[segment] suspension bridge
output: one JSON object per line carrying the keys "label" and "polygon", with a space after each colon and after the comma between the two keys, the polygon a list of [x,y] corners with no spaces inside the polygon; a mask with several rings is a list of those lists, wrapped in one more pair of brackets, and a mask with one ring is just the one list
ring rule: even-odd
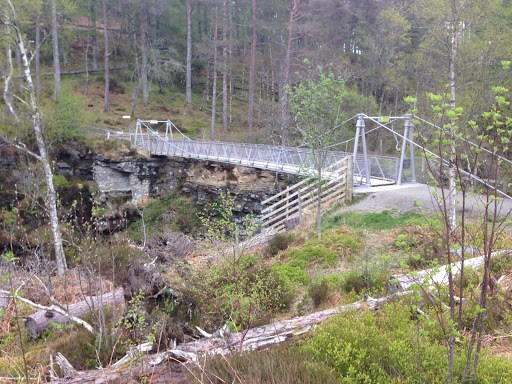
{"label": "suspension bridge", "polygon": [[[416,168],[414,151],[415,147],[433,156],[434,160],[447,163],[447,159],[441,159],[434,153],[414,142],[414,126],[411,115],[395,116],[370,116],[360,113],[324,133],[326,136],[337,130],[341,130],[343,125],[355,120],[355,136],[347,140],[333,144],[321,150],[323,158],[320,177],[316,166],[318,153],[304,145],[295,147],[234,142],[222,142],[194,140],[184,134],[169,120],[137,120],[134,127],[130,126],[128,134],[132,148],[144,149],[151,155],[194,159],[225,163],[303,176],[306,177],[300,182],[291,186],[262,202],[266,207],[262,212],[262,226],[282,230],[289,229],[288,225],[291,219],[296,222],[298,218],[302,218],[302,212],[320,199],[322,204],[327,205],[335,201],[343,202],[352,198],[352,194],[358,191],[370,191],[385,188],[398,188],[405,182],[411,185],[416,185]],[[392,133],[400,156],[387,156],[371,154],[368,147],[368,135],[379,128]],[[476,181],[493,187],[474,174],[461,169],[460,171]],[[443,130],[436,125],[415,116],[414,117],[431,128]],[[477,145],[463,138],[460,139],[473,146]],[[510,198],[505,192],[497,191],[505,197]],[[512,164],[509,159],[501,159]],[[403,125],[403,131],[398,131]],[[348,152],[349,144],[352,150]]]}
{"label": "suspension bridge", "polygon": [[[303,176],[310,176],[317,173],[315,167],[317,153],[304,146],[294,147],[233,142],[200,141],[191,139],[184,134],[169,120],[164,121],[154,120],[137,120],[134,127],[130,127],[129,134],[132,147],[147,150],[150,155],[187,158],[212,161],[232,164]],[[354,141],[353,151],[329,150],[324,152],[323,168],[328,169],[347,156],[351,156],[353,160],[353,169],[354,185],[358,186],[369,187],[398,184],[402,184],[404,164],[412,171],[410,182],[416,182],[413,145],[410,146],[410,159],[405,160],[407,140],[403,140],[403,146],[400,157],[386,156],[370,154],[367,147],[367,134],[365,121],[373,121],[384,128],[403,120],[405,129],[404,135],[397,135],[412,140],[412,130],[411,115],[396,117],[386,117],[384,122],[382,117],[370,117],[363,114],[359,114],[343,123],[357,119],[355,137],[347,141],[331,145],[330,148],[338,148],[349,142]],[[332,129],[340,129],[340,125]],[[361,140],[361,149],[358,148]]]}
{"label": "suspension bridge", "polygon": [[[356,135],[352,138],[315,151],[305,145],[295,147],[232,142],[222,142],[194,140],[187,136],[170,120],[137,120],[128,133],[132,147],[145,150],[149,155],[185,158],[225,163],[296,175],[304,176],[304,179],[262,202],[267,207],[262,211],[261,226],[280,231],[289,229],[302,220],[304,210],[307,210],[320,199],[321,205],[325,207],[334,202],[343,202],[352,199],[353,189],[358,190],[385,186],[400,185],[404,180],[404,168],[411,170],[408,181],[416,183],[413,140],[413,126],[410,115],[395,117],[371,117],[364,114],[358,114],[323,134],[328,135],[333,134],[335,130],[341,130],[342,125],[355,120]],[[400,157],[369,154],[367,135],[374,130],[382,127],[388,129],[403,139]],[[394,131],[395,124],[404,125],[403,135]],[[367,132],[367,122],[377,126]],[[410,149],[409,159],[405,159],[407,143]],[[322,156],[321,167],[318,166],[318,156]],[[352,151],[347,151],[350,143]],[[345,151],[339,149],[345,146]]]}

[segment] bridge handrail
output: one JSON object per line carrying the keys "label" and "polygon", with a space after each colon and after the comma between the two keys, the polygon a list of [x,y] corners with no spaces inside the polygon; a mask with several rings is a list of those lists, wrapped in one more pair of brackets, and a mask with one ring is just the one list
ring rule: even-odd
{"label": "bridge handrail", "polygon": [[[288,187],[284,190],[275,195],[271,196],[260,204],[265,205],[274,200],[304,185],[311,182],[314,177],[309,177],[293,185]],[[333,171],[333,173],[337,171],[341,172],[346,169],[346,165],[343,164],[347,161],[347,157],[344,157],[343,159],[326,167],[324,171],[330,171],[333,167],[339,166],[340,168]]]}

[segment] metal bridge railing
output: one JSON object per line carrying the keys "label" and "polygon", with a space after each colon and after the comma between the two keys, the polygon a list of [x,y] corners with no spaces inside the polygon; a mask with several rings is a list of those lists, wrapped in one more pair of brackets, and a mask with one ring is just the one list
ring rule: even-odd
{"label": "metal bridge railing", "polygon": [[[314,174],[315,154],[312,150],[305,148],[229,142],[197,141],[191,140],[183,135],[173,135],[166,131],[165,135],[154,130],[147,125],[137,123],[135,130],[132,126],[129,131],[131,146],[147,150],[150,155],[190,158],[221,162],[282,172],[309,176]],[[368,155],[366,166],[363,155],[358,155],[354,163],[354,180],[359,184],[365,184],[364,175],[368,166],[372,178],[383,180],[395,180],[398,161],[398,158],[391,157]],[[353,154],[340,151],[329,151],[324,162],[324,169]]]}

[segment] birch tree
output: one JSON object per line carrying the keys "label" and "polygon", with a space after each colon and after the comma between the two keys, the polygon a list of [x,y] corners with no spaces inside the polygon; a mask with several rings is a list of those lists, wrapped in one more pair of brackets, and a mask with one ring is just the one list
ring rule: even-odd
{"label": "birch tree", "polygon": [[63,274],[67,267],[60,230],[59,220],[57,210],[57,196],[53,182],[53,174],[43,134],[42,115],[37,104],[36,94],[32,78],[30,67],[30,60],[28,56],[22,33],[17,20],[15,9],[11,0],[6,0],[6,6],[2,8],[1,14],[3,26],[8,26],[14,30],[14,36],[12,36],[19,50],[21,58],[25,85],[28,96],[28,100],[24,100],[20,97],[16,97],[27,109],[32,121],[32,125],[39,154],[33,152],[26,148],[22,143],[12,142],[16,147],[24,151],[42,163],[44,171],[47,193],[47,199],[46,204],[49,215],[51,231],[53,236],[54,248],[58,272]]}

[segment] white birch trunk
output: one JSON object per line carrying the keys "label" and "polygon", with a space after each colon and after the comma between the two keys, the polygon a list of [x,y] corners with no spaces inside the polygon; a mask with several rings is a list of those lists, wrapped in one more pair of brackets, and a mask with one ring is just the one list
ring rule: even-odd
{"label": "white birch trunk", "polygon": [[42,116],[37,105],[35,91],[30,69],[27,53],[25,48],[22,34],[17,24],[15,14],[15,10],[12,4],[11,0],[7,0],[12,12],[12,19],[17,37],[17,42],[22,61],[26,83],[26,89],[29,95],[29,100],[28,104],[33,122],[33,127],[39,152],[39,159],[43,165],[45,180],[47,188],[47,207],[49,214],[51,231],[52,231],[57,268],[59,273],[64,273],[67,267],[60,230],[59,221],[57,211],[57,198],[55,189],[53,183],[53,173],[50,164],[42,132]]}
{"label": "white birch trunk", "polygon": [[[4,101],[12,118],[19,124],[20,121],[14,109],[12,91],[13,93],[12,77],[13,73],[12,52],[11,45],[8,37],[5,40],[6,48],[5,52],[6,56],[6,60],[7,68],[4,85],[3,95]],[[10,28],[8,24],[6,24],[5,27],[6,36],[11,36],[10,35]]]}

